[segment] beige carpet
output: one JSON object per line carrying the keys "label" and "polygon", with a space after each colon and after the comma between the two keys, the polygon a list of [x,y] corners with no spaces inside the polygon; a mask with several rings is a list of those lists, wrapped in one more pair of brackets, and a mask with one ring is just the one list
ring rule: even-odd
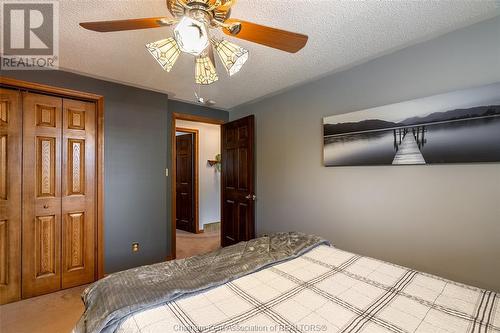
{"label": "beige carpet", "polygon": [[[82,314],[84,309],[80,296],[83,290],[87,286],[80,286],[50,294],[0,306],[0,333],[69,333]],[[179,230],[177,230],[177,258],[185,258],[191,256],[208,252],[217,249],[220,245],[220,233],[218,230],[199,234],[193,234]]]}
{"label": "beige carpet", "polygon": [[83,304],[80,298],[81,293],[86,286],[77,287],[42,296],[36,297],[21,301],[0,306],[0,333],[66,333],[70,332],[82,314],[84,309]]}
{"label": "beige carpet", "polygon": [[196,234],[191,233],[180,230],[176,230],[176,259],[186,258],[195,255],[206,253],[214,250],[220,247],[220,233],[218,230]]}

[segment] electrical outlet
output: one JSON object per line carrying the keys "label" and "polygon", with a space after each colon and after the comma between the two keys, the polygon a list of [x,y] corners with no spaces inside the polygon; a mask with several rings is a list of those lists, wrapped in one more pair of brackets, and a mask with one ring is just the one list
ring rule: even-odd
{"label": "electrical outlet", "polygon": [[139,243],[135,242],[133,243],[132,244],[132,252],[134,252],[134,253],[139,251]]}
{"label": "electrical outlet", "polygon": [[169,175],[169,171],[167,167],[165,170],[165,174],[167,178]]}

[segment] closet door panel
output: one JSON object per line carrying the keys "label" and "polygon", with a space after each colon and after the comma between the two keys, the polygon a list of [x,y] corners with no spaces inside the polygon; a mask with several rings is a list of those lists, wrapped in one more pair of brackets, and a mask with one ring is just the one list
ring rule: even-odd
{"label": "closet door panel", "polygon": [[20,91],[0,88],[0,305],[20,299],[21,295],[21,186],[22,122],[21,96]]}
{"label": "closet door panel", "polygon": [[62,241],[62,287],[67,288],[87,283],[94,281],[95,255],[95,189],[96,155],[95,138],[96,134],[95,121],[95,104],[86,102],[63,99],[63,131],[62,214],[63,218]]}
{"label": "closet door panel", "polygon": [[22,294],[23,298],[35,296],[59,290],[61,286],[61,164],[62,130],[62,99],[54,97],[30,93],[23,93],[23,175],[22,254]]}

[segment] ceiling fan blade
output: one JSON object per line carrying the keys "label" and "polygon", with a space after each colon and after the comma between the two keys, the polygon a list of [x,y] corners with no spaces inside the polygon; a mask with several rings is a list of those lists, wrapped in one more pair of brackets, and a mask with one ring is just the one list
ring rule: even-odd
{"label": "ceiling fan blade", "polygon": [[224,22],[226,24],[232,25],[236,23],[240,23],[241,27],[240,31],[234,31],[233,33],[227,28],[223,28],[224,33],[232,36],[284,51],[291,53],[295,53],[302,49],[306,44],[308,40],[308,36],[279,29],[269,27],[237,19],[229,19]]}
{"label": "ceiling fan blade", "polygon": [[88,22],[83,22],[79,25],[86,29],[99,32],[108,32],[117,31],[134,30],[141,29],[156,28],[170,25],[175,23],[175,20],[165,17],[154,17],[150,18],[131,19],[123,20],[106,21]]}

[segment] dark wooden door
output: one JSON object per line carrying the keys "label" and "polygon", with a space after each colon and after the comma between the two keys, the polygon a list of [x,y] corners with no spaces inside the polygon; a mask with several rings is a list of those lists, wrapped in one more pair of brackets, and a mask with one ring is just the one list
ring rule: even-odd
{"label": "dark wooden door", "polygon": [[18,91],[0,88],[0,305],[20,299],[21,293],[21,184],[22,133],[22,117],[21,96]]}
{"label": "dark wooden door", "polygon": [[222,212],[221,235],[221,245],[226,246],[254,238],[254,203],[255,199],[254,184],[254,116],[252,115],[241,119],[227,123],[222,125],[222,178]]}
{"label": "dark wooden door", "polygon": [[194,141],[193,134],[185,134],[176,136],[176,228],[193,233],[195,232],[194,217],[194,202],[193,198],[194,186],[194,178],[193,151]]}

